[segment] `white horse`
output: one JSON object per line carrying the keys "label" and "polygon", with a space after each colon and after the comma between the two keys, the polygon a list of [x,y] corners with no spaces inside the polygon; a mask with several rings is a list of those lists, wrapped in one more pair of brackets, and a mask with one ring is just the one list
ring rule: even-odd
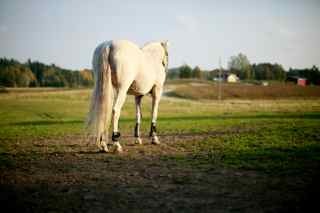
{"label": "white horse", "polygon": [[135,143],[142,144],[139,131],[141,120],[141,100],[144,95],[151,94],[152,98],[152,119],[150,132],[151,142],[154,144],[160,144],[159,140],[156,134],[156,126],[158,107],[162,92],[168,66],[168,61],[167,42],[151,42],[140,48],[135,44],[126,40],[118,40],[116,41],[108,41],[101,44],[95,49],[92,61],[95,85],[93,92],[87,123],[87,126],[91,129],[98,147],[102,151],[108,152],[108,130],[111,120],[113,125],[112,141],[115,147],[115,151],[122,152],[122,148],[119,141],[120,135],[118,125],[121,109],[125,101],[127,93],[135,96],[136,112]]}

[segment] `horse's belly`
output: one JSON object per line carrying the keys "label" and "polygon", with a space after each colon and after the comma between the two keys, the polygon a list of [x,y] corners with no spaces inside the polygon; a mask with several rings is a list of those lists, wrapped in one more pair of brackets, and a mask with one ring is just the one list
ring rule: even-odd
{"label": "horse's belly", "polygon": [[131,95],[144,95],[150,92],[152,88],[152,86],[147,86],[149,87],[142,86],[136,83],[138,82],[134,81],[133,82],[129,88],[127,93]]}

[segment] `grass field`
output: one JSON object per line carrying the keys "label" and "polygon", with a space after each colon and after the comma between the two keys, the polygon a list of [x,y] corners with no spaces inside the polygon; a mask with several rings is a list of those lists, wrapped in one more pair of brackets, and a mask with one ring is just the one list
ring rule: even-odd
{"label": "grass field", "polygon": [[[320,98],[320,86],[311,86],[303,87],[296,85],[292,84],[288,84],[277,82],[270,82],[270,86],[264,86],[252,84],[234,83],[225,83],[221,84],[221,95],[222,99],[239,99],[256,100],[254,99],[263,100],[268,99],[272,100],[277,99],[281,99],[310,98]],[[217,100],[218,98],[219,84],[217,83],[205,81],[183,80],[176,81],[175,80],[168,82],[168,87],[175,88],[167,93],[170,96],[190,99],[197,100],[202,99]]]}
{"label": "grass field", "polygon": [[[222,101],[215,101],[216,96],[203,89],[198,82],[169,82],[167,91],[176,97],[163,97],[160,104],[158,128],[162,144],[158,146],[151,145],[147,135],[149,131],[151,102],[149,96],[143,99],[143,121],[142,130],[144,146],[133,145],[134,112],[133,97],[129,96],[122,112],[120,126],[125,152],[121,154],[100,154],[94,144],[89,143],[84,133],[84,121],[90,95],[90,90],[53,90],[47,89],[43,92],[36,90],[10,90],[0,95],[0,199],[3,208],[7,207],[10,211],[29,212],[147,212],[153,211],[160,212],[298,212],[310,210],[314,207],[319,188],[320,146],[320,101],[317,87],[310,92],[305,92],[304,88],[285,88],[286,96],[272,93],[266,98],[245,98],[248,92],[237,96],[228,96]],[[193,98],[196,93],[208,95],[199,98]],[[204,85],[215,93],[214,85]],[[234,91],[251,91],[245,87]],[[274,91],[280,92],[269,86]]]}

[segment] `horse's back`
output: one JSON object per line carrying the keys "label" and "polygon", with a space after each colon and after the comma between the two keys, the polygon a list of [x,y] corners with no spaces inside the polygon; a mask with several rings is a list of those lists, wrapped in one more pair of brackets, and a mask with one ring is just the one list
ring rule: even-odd
{"label": "horse's back", "polygon": [[110,41],[105,41],[99,44],[96,48],[94,54],[99,54],[105,48],[111,48],[112,50],[112,54],[115,55],[120,55],[120,57],[127,57],[128,54],[139,54],[141,51],[141,49],[134,43],[130,41],[126,40],[108,40]]}
{"label": "horse's back", "polygon": [[134,94],[139,94],[143,95],[149,92],[155,83],[156,77],[154,70],[153,64],[147,59],[145,54],[138,45],[130,41],[126,40],[114,40],[110,41],[107,41],[99,45],[97,48],[101,50],[105,48],[109,48],[109,53],[108,60],[110,64],[111,68],[112,76],[112,84],[116,87],[123,87],[129,89],[129,93]]}
{"label": "horse's back", "polygon": [[128,40],[112,40],[111,43],[112,46],[117,49],[122,50],[131,50],[129,49],[137,51],[140,50],[140,47],[134,43]]}

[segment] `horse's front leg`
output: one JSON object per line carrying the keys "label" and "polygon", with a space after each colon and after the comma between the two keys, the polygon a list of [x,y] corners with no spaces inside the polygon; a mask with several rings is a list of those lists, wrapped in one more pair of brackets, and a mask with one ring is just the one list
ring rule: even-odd
{"label": "horse's front leg", "polygon": [[151,143],[154,144],[160,144],[159,138],[158,138],[157,134],[156,125],[158,110],[158,108],[161,96],[162,90],[161,88],[154,87],[152,93],[152,120],[151,125],[150,132],[149,136],[151,137]]}
{"label": "horse's front leg", "polygon": [[142,144],[142,141],[140,135],[140,128],[142,115],[141,114],[141,100],[143,96],[137,96],[135,97],[136,113],[136,123],[134,131],[135,143],[138,144]]}

